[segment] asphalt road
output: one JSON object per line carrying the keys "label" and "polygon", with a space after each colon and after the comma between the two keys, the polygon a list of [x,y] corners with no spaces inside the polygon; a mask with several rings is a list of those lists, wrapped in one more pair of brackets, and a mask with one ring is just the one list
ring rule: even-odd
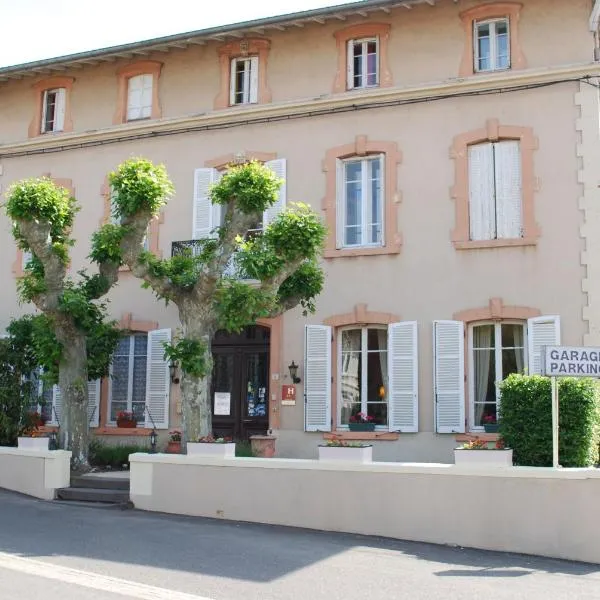
{"label": "asphalt road", "polygon": [[124,599],[159,600],[448,600],[488,598],[495,600],[538,600],[600,599],[600,566],[589,565],[532,557],[396,541],[385,539],[152,514],[135,511],[42,502],[0,490],[0,600],[120,600]]}

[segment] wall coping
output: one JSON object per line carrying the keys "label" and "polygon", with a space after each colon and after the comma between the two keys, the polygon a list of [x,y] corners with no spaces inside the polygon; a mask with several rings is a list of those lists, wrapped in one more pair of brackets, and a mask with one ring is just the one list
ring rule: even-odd
{"label": "wall coping", "polygon": [[72,455],[71,451],[61,450],[26,450],[21,448],[0,446],[0,455],[7,455],[40,458],[52,460],[63,459],[68,455],[69,461]]}
{"label": "wall coping", "polygon": [[452,464],[430,463],[415,463],[375,462],[366,464],[297,459],[270,458],[266,459],[252,458],[231,458],[227,459],[211,458],[193,455],[180,455],[135,453],[130,456],[130,463],[151,464],[162,464],[215,467],[253,468],[328,471],[347,471],[401,474],[445,475],[543,479],[600,479],[600,469],[590,468],[573,469],[534,467],[489,467],[488,465],[475,467],[459,466]]}

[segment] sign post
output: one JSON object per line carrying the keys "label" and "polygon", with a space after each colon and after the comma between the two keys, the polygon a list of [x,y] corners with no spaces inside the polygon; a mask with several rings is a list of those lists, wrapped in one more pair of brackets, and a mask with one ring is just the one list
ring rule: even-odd
{"label": "sign post", "polygon": [[542,374],[551,377],[552,397],[552,430],[553,452],[553,468],[559,468],[559,398],[557,377],[600,377],[600,348],[582,347],[544,346],[542,350]]}

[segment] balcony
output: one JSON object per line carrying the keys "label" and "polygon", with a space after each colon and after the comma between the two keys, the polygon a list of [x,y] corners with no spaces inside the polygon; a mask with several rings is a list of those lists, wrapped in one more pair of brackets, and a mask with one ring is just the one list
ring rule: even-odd
{"label": "balcony", "polygon": [[186,241],[176,241],[172,242],[171,256],[181,256],[191,251],[191,255],[196,255],[200,251],[202,244],[202,240],[188,240]]}

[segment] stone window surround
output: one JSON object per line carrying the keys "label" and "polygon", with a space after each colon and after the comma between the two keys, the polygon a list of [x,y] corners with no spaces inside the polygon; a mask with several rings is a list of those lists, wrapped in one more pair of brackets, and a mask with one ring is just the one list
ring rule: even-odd
{"label": "stone window surround", "polygon": [[[15,260],[12,265],[12,272],[15,277],[21,277],[24,275],[23,264],[23,249],[17,248]],[[72,196],[75,196],[75,190],[73,187],[71,179],[63,178],[53,178],[50,173],[43,173],[42,177],[50,178],[55,185],[66,188]]]}
{"label": "stone window surround", "polygon": [[243,164],[252,161],[257,161],[264,163],[277,158],[277,153],[264,152],[260,151],[253,151],[249,150],[235,153],[231,153],[212,159],[205,160],[205,167],[209,168],[213,168],[219,171],[225,171],[230,165]]}
{"label": "stone window surround", "polygon": [[[32,88],[35,94],[35,109],[34,116],[28,128],[28,138],[37,137],[43,135],[64,133],[73,131],[73,126],[71,106],[71,91],[75,79],[71,77],[66,77],[55,76],[42,79],[33,85]],[[62,131],[42,133],[41,129],[42,123],[43,104],[44,92],[51,89],[57,89],[60,88],[65,88],[65,109],[64,122]]]}
{"label": "stone window surround", "polygon": [[[148,247],[149,251],[159,258],[162,258],[162,251],[160,250],[159,241],[160,225],[164,223],[164,212],[162,211],[150,221],[148,231]],[[103,213],[99,223],[100,228],[110,222],[111,211],[111,193],[109,182],[107,178],[101,188],[101,195],[103,199]],[[120,272],[130,272],[130,268],[126,265],[122,265],[119,269]]]}
{"label": "stone window surround", "polygon": [[[397,215],[398,205],[400,201],[400,195],[397,189],[397,167],[402,161],[402,155],[395,142],[375,141],[368,141],[367,135],[358,135],[353,143],[335,147],[327,150],[322,169],[326,176],[326,195],[322,203],[322,209],[325,213],[325,219],[328,230],[323,258],[333,258],[345,256],[358,256],[392,254],[399,254],[402,243],[402,235],[398,232]],[[337,176],[338,160],[355,157],[365,157],[374,154],[384,154],[384,160],[384,236],[385,246],[375,247],[337,248]]]}
{"label": "stone window surround", "polygon": [[[127,117],[128,83],[130,78],[140,75],[153,75],[153,88],[152,109],[150,119],[158,119],[162,116],[158,91],[159,79],[163,63],[152,60],[141,60],[123,66],[117,69],[116,73],[118,82],[117,103],[116,109],[113,118],[113,125],[123,124],[128,122]],[[137,119],[134,121],[146,120],[148,119]]]}
{"label": "stone window surround", "polygon": [[[463,54],[459,69],[459,77],[466,77],[481,73],[475,71],[474,66],[474,22],[498,18],[508,18],[509,22],[510,48],[510,70],[526,69],[527,63],[520,43],[519,28],[519,23],[522,4],[514,2],[494,2],[473,7],[460,13],[460,17],[465,31],[465,41]],[[489,75],[495,71],[486,71],[480,74]]]}
{"label": "stone window surround", "polygon": [[[534,196],[540,186],[534,174],[534,153],[538,148],[538,142],[532,128],[526,127],[500,125],[498,119],[489,119],[484,128],[461,134],[454,138],[450,153],[455,162],[455,183],[451,190],[451,196],[455,204],[455,227],[451,234],[451,240],[456,250],[480,248],[535,245],[540,235],[540,229],[535,221]],[[469,195],[468,146],[489,142],[496,142],[501,140],[516,140],[520,142],[522,173],[522,219],[523,237],[511,239],[470,240],[469,207]]]}
{"label": "stone window surround", "polygon": [[[543,313],[538,309],[524,306],[505,305],[501,297],[489,298],[488,306],[459,311],[453,314],[453,320],[463,322],[465,326],[465,336],[467,327],[480,322],[514,321],[516,320],[525,322],[529,319],[539,316]],[[472,433],[468,432],[454,436],[457,441],[463,442],[478,438],[488,441],[496,441],[499,435],[495,433],[476,432]],[[469,359],[469,348],[467,343],[464,344],[464,359],[466,380],[468,383],[470,375],[468,371]],[[465,415],[469,415],[470,408],[469,385],[465,385]]]}
{"label": "stone window surround", "polygon": [[322,434],[324,439],[367,440],[381,440],[390,441],[399,439],[399,433],[382,431],[368,432],[352,432],[344,430],[337,430],[338,398],[337,390],[339,377],[338,370],[338,336],[340,328],[355,325],[359,327],[371,325],[386,325],[401,321],[400,316],[390,313],[369,311],[365,303],[355,305],[352,312],[343,314],[334,315],[323,320],[324,324],[332,327],[332,350],[331,355],[332,359],[331,370],[332,375],[331,398],[332,432]]}
{"label": "stone window surround", "polygon": [[221,46],[217,49],[219,60],[220,82],[220,90],[214,101],[214,110],[220,110],[230,107],[230,86],[231,82],[230,73],[232,59],[243,57],[258,56],[258,104],[266,104],[271,102],[272,94],[267,82],[267,65],[270,46],[270,40],[263,38],[247,38],[228,43]]}
{"label": "stone window surround", "polygon": [[350,91],[355,91],[347,89],[347,63],[348,59],[347,48],[348,42],[353,39],[360,39],[373,37],[377,37],[379,41],[378,49],[379,57],[379,83],[377,87],[385,88],[393,86],[393,79],[389,63],[389,41],[391,25],[387,23],[359,23],[339,30],[334,33],[337,47],[337,69],[332,90],[334,94]]}

